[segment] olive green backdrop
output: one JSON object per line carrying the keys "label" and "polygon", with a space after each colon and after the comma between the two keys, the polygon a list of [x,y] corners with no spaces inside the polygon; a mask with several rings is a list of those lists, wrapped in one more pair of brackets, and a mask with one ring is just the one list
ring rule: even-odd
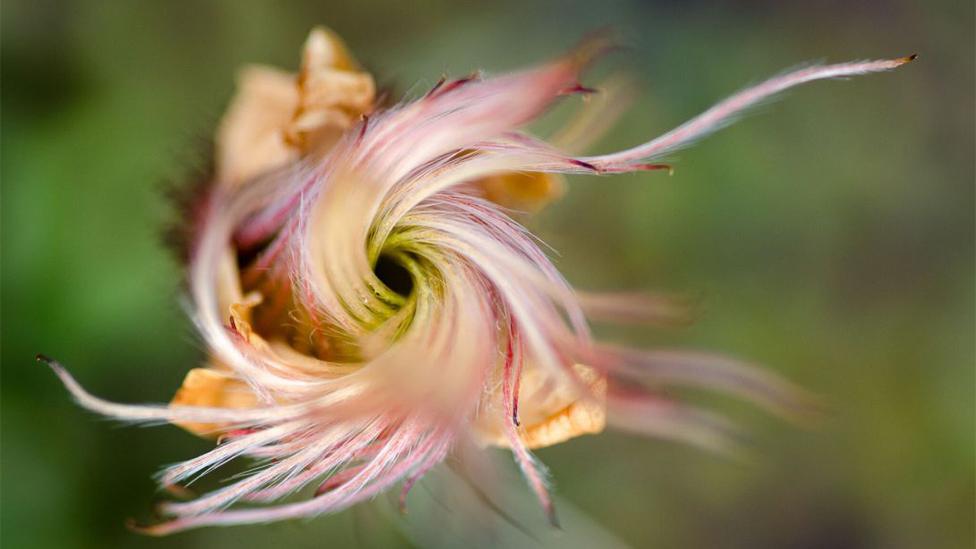
{"label": "olive green backdrop", "polygon": [[553,470],[557,492],[629,544],[646,547],[972,547],[974,526],[974,9],[971,1],[883,2],[478,2],[368,0],[357,2],[68,2],[7,0],[2,18],[2,547],[340,547],[382,543],[382,522],[362,519],[362,509],[303,523],[197,531],[157,541],[125,530],[125,517],[147,518],[159,497],[149,476],[162,465],[195,455],[209,446],[173,427],[123,428],[79,410],[33,355],[40,351],[59,358],[95,393],[123,401],[166,401],[203,352],[180,305],[180,270],[159,240],[171,212],[162,189],[189,176],[206,155],[202,148],[233,89],[234,70],[244,62],[261,61],[294,68],[303,38],[313,24],[325,23],[341,33],[382,84],[415,94],[445,73],[460,75],[478,67],[500,72],[558,55],[588,31],[612,25],[630,48],[607,59],[606,67],[626,68],[642,82],[641,99],[597,149],[622,148],[665,130],[740,87],[803,61],[872,58],[920,52],[920,60],[898,72],[808,86],[752,114],[735,126],[676,156],[676,173],[572,179],[570,194],[530,224],[561,254],[557,262],[571,281],[585,287],[661,289],[696,296],[702,304],[698,322],[687,329],[600,330],[614,339],[716,350],[764,363],[824,397],[829,411],[816,429],[799,429],[722,400],[715,403],[753,428],[757,459],[745,466],[681,446],[607,433],[538,452]]}

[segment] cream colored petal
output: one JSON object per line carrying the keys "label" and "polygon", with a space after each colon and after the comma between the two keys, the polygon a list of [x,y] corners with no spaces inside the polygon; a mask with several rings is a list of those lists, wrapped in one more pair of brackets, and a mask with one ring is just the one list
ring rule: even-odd
{"label": "cream colored petal", "polygon": [[238,91],[220,124],[216,137],[216,177],[222,185],[234,185],[297,158],[299,153],[294,147],[285,141],[283,130],[290,122],[298,104],[298,91],[293,75],[269,67],[251,66],[242,70],[238,77]]}
{"label": "cream colored petal", "polygon": [[310,35],[304,47],[300,73],[294,74],[263,66],[250,66],[241,71],[238,78],[238,90],[220,124],[216,137],[216,176],[221,185],[235,185],[268,171],[287,164],[306,154],[327,152],[342,133],[356,123],[363,114],[371,111],[375,96],[375,85],[371,75],[360,70],[343,42],[331,31],[317,27]]}
{"label": "cream colored petal", "polygon": [[343,40],[335,33],[329,29],[320,26],[313,29],[310,33],[304,45],[302,57],[302,71],[325,67],[331,67],[348,71],[359,70],[359,66],[349,51]]}
{"label": "cream colored petal", "polygon": [[342,133],[358,122],[362,115],[371,110],[375,99],[375,84],[371,75],[361,70],[343,42],[336,34],[321,26],[312,31],[304,46],[301,68],[296,81],[299,97],[292,119],[284,131],[285,140],[303,153],[321,154],[328,151]]}

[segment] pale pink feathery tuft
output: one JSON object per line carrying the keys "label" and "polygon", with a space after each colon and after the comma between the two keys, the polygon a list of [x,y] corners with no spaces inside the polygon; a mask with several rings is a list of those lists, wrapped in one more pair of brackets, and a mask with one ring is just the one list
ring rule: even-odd
{"label": "pale pink feathery tuft", "polygon": [[[627,431],[682,440],[717,450],[733,449],[737,430],[726,420],[665,395],[657,388],[684,384],[724,392],[790,416],[804,413],[803,393],[771,374],[730,359],[693,351],[643,350],[606,345],[591,338],[588,318],[649,322],[682,314],[678,301],[630,294],[587,294],[575,291],[557,271],[536,239],[484,189],[500,194],[559,191],[549,174],[606,174],[669,168],[661,158],[730,123],[745,110],[792,87],[809,82],[891,70],[914,58],[807,66],[744,89],[666,134],[621,152],[580,157],[527,133],[524,128],[566,93],[591,93],[579,80],[580,72],[607,44],[592,42],[549,64],[510,75],[443,81],[423,97],[385,109],[375,108],[371,77],[360,71],[336,37],[319,29],[309,41],[297,92],[292,78],[262,71],[247,84],[260,87],[262,101],[283,101],[279,119],[250,121],[254,112],[239,108],[223,128],[226,143],[268,143],[252,150],[245,169],[219,171],[196,225],[188,269],[194,319],[210,352],[209,368],[195,370],[172,405],[116,405],[88,394],[57,361],[42,356],[83,408],[128,422],[169,422],[221,438],[213,450],[160,472],[159,483],[176,491],[237,458],[252,458],[262,465],[225,486],[187,501],[165,503],[161,509],[171,519],[139,530],[153,535],[206,526],[267,522],[336,512],[403,483],[399,502],[404,506],[411,487],[462,443],[507,446],[552,523],[557,523],[545,469],[530,450],[603,428],[604,422]],[[591,141],[585,129],[600,127],[620,109],[608,104],[603,111],[587,110],[561,143]],[[238,118],[254,131],[272,127],[266,141],[235,139]],[[308,498],[278,502],[307,487],[316,487]],[[254,161],[260,151],[273,151],[266,163]],[[237,162],[241,155],[225,154],[226,162]],[[395,275],[378,277],[379,265]]]}

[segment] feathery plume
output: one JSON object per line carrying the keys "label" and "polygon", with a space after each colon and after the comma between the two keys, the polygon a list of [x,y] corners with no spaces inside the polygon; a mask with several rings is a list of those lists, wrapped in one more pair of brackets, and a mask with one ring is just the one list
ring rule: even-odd
{"label": "feathery plume", "polygon": [[[241,72],[240,88],[217,132],[214,181],[194,209],[187,270],[194,319],[210,353],[206,367],[192,369],[169,405],[122,405],[91,396],[57,361],[42,356],[82,407],[126,422],[171,423],[218,441],[214,450],[161,471],[158,482],[173,493],[235,459],[250,458],[262,465],[230,484],[190,500],[164,503],[165,522],[136,528],[148,534],[164,534],[204,526],[267,522],[336,512],[401,484],[401,507],[413,485],[461,444],[508,447],[552,524],[557,524],[545,468],[530,451],[613,426],[632,432],[677,439],[717,450],[733,450],[737,431],[728,421],[662,393],[661,387],[685,385],[725,392],[787,416],[804,412],[803,393],[773,375],[743,363],[698,352],[623,348],[595,341],[588,320],[655,321],[683,316],[678,301],[627,294],[583,294],[570,286],[549,260],[539,243],[509,212],[537,210],[563,192],[562,176],[670,169],[661,158],[729,124],[743,111],[796,85],[893,69],[915,58],[807,66],[741,91],[660,137],[620,152],[596,156],[576,155],[621,112],[619,101],[600,101],[599,95],[628,96],[624,81],[614,79],[551,144],[523,129],[563,95],[595,93],[580,83],[580,72],[609,46],[603,39],[592,40],[553,62],[510,75],[443,80],[421,98],[384,109],[377,107],[375,85],[332,32],[316,28],[306,43],[298,77],[269,67],[250,67]],[[313,496],[296,501],[284,498],[315,485]]]}

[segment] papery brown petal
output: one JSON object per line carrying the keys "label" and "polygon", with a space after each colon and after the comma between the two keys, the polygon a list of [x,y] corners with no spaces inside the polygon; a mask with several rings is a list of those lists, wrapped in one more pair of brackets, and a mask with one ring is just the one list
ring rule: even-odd
{"label": "papery brown petal", "polygon": [[[211,368],[195,368],[188,372],[181,387],[174,396],[170,404],[180,406],[218,407],[239,409],[255,407],[258,403],[257,397],[247,384],[226,372]],[[201,437],[217,438],[228,426],[206,423],[176,423],[182,428]]]}
{"label": "papery brown petal", "polygon": [[477,185],[482,191],[487,199],[505,208],[528,213],[535,213],[551,202],[561,197],[565,192],[565,185],[564,178],[558,174],[535,172],[514,172],[492,176],[479,181]]}
{"label": "papery brown petal", "polygon": [[298,103],[298,91],[293,76],[283,71],[263,66],[249,66],[240,72],[238,78],[238,90],[219,126],[216,137],[216,176],[219,183],[225,185],[234,185],[270,169],[297,158],[297,151],[284,140],[283,128],[289,123]]}
{"label": "papery brown petal", "polygon": [[327,151],[341,134],[357,122],[361,115],[370,111],[375,99],[375,86],[371,75],[360,70],[345,45],[333,32],[317,27],[311,33],[304,47],[301,71],[296,75],[265,66],[251,66],[244,69],[238,77],[238,90],[220,124],[216,138],[216,178],[221,185],[234,185],[297,159],[305,153]]}
{"label": "papery brown petal", "polygon": [[[606,378],[596,370],[585,365],[575,364],[574,370],[581,380],[590,387],[591,394],[583,394],[567,380],[561,381],[530,365],[523,369],[520,394],[520,436],[527,448],[536,449],[557,444],[585,434],[595,434],[603,431],[606,425]],[[480,419],[481,440],[486,444],[502,447],[510,446],[497,417]]]}

